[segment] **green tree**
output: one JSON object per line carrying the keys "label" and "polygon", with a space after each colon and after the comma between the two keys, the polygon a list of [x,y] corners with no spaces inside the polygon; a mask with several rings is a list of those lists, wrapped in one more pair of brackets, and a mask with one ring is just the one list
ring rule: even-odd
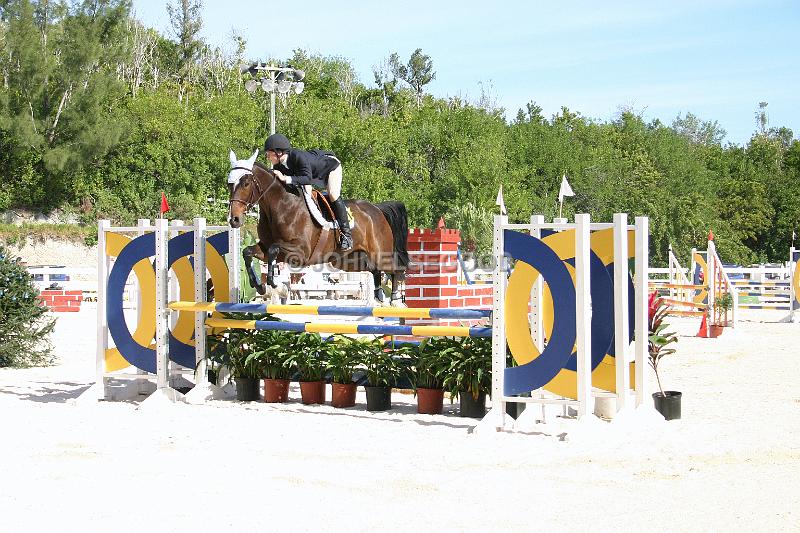
{"label": "green tree", "polygon": [[25,367],[52,364],[52,348],[48,339],[55,326],[55,320],[49,314],[47,308],[39,304],[39,292],[34,285],[31,277],[23,266],[9,256],[7,250],[0,244],[0,367]]}
{"label": "green tree", "polygon": [[423,54],[421,48],[417,48],[412,54],[407,64],[402,63],[397,53],[392,53],[389,58],[389,65],[394,76],[407,83],[412,89],[415,95],[418,109],[421,105],[424,87],[434,80],[436,75],[433,69],[433,64],[430,56]]}
{"label": "green tree", "polygon": [[0,70],[4,71],[7,88],[0,109],[0,125],[12,139],[7,171],[14,197],[20,197],[20,205],[39,205],[50,208],[73,199],[73,180],[88,166],[107,153],[123,135],[123,126],[111,120],[107,109],[114,107],[125,94],[125,86],[117,77],[113,67],[126,55],[125,24],[130,8],[129,0],[84,1],[67,6],[63,2],[9,0],[1,14],[7,24],[6,53],[0,61]]}

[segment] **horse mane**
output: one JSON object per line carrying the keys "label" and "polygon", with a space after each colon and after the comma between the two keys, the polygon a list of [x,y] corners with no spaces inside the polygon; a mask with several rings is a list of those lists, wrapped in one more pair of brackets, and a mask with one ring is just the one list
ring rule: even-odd
{"label": "horse mane", "polygon": [[[282,182],[278,184],[280,184],[286,192],[296,196],[301,197],[300,191],[298,186],[293,184],[289,185]],[[257,167],[264,171],[274,179],[277,179],[274,174],[273,170],[269,168],[265,165],[258,161],[254,161],[253,168]]]}
{"label": "horse mane", "polygon": [[258,161],[255,161],[253,166],[256,167],[258,167],[267,172],[270,174],[272,174],[272,173],[271,169],[267,168],[264,164]]}

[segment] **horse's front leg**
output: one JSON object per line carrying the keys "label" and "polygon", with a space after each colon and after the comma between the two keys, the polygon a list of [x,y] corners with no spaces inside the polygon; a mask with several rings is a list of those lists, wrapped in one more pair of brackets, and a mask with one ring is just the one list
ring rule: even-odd
{"label": "horse's front leg", "polygon": [[265,261],[265,256],[262,247],[257,243],[243,249],[242,255],[250,286],[255,289],[261,295],[265,294],[266,290],[265,285],[261,283],[256,274],[252,263],[252,259],[255,258],[263,262]]}
{"label": "horse's front leg", "polygon": [[276,244],[271,244],[267,251],[267,283],[274,288],[278,288],[274,281],[275,267],[277,262],[277,258],[280,251],[280,247]]}

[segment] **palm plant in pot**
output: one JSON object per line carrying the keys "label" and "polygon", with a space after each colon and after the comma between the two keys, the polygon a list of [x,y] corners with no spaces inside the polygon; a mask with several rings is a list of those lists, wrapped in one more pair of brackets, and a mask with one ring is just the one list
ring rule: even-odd
{"label": "palm plant in pot", "polygon": [[362,359],[362,353],[365,349],[360,340],[353,338],[337,335],[335,341],[327,342],[324,349],[327,363],[327,370],[331,373],[332,406],[342,408],[355,406],[356,386],[353,376]]}
{"label": "palm plant in pot", "polygon": [[450,340],[452,350],[448,351],[448,367],[443,382],[445,390],[450,392],[452,399],[457,393],[460,403],[460,416],[478,418],[484,417],[486,410],[486,395],[491,392],[492,370],[492,350],[491,339],[481,338],[463,337]]}
{"label": "palm plant in pot", "polygon": [[258,383],[260,376],[260,370],[256,361],[250,357],[252,346],[253,330],[234,329],[229,331],[225,334],[226,358],[226,364],[236,384],[237,400],[242,401],[253,401],[258,399]]}
{"label": "palm plant in pot", "polygon": [[290,348],[295,334],[276,330],[257,330],[253,337],[254,352],[248,357],[252,358],[251,363],[258,367],[260,376],[264,381],[264,401],[270,403],[282,403],[288,400],[289,383],[291,376],[296,372],[296,366],[292,357]]}
{"label": "palm plant in pot", "polygon": [[384,411],[391,408],[391,390],[398,380],[403,378],[407,375],[410,365],[408,359],[401,354],[396,354],[394,350],[384,348],[383,341],[379,338],[369,341],[362,341],[364,346],[362,363],[366,372],[367,382],[365,386],[367,401],[367,411]]}
{"label": "palm plant in pot", "polygon": [[653,394],[655,408],[668,420],[681,419],[681,403],[682,393],[677,391],[664,391],[658,370],[661,359],[665,356],[675,352],[675,349],[667,346],[678,341],[675,333],[666,331],[668,324],[663,322],[669,311],[669,306],[658,296],[657,292],[652,292],[649,298],[648,320],[649,328],[648,345],[649,363],[655,374],[659,391]]}
{"label": "palm plant in pot", "polygon": [[325,404],[325,382],[326,364],[324,356],[326,341],[317,333],[302,333],[294,336],[294,340],[290,346],[291,356],[297,367],[300,384],[302,401],[305,404]]}
{"label": "palm plant in pot", "polygon": [[418,401],[417,412],[421,414],[441,414],[443,406],[444,388],[444,377],[449,366],[450,354],[455,348],[451,339],[444,337],[434,337],[423,340],[418,347],[411,351],[413,364],[412,381]]}

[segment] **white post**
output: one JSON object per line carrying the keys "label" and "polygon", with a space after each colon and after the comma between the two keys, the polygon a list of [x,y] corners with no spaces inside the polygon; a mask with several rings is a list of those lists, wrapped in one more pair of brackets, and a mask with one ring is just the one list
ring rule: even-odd
{"label": "white post", "polygon": [[714,241],[710,240],[708,242],[706,257],[707,271],[707,276],[706,283],[708,287],[708,299],[707,297],[708,309],[711,317],[707,322],[709,330],[712,322],[716,323],[717,314],[715,306],[716,295],[718,288],[718,282],[716,268],[716,253]]}
{"label": "white post", "polygon": [[629,335],[628,268],[628,234],[627,215],[623,213],[615,213],[613,218],[614,228],[614,307],[615,341],[615,359],[617,406],[617,412],[626,407],[630,387],[629,356]]}
{"label": "white post", "polygon": [[[141,313],[143,308],[142,301],[142,292],[139,283],[138,276],[133,276],[134,281],[133,284],[135,288],[135,303],[137,320],[141,320]],[[137,237],[145,234],[152,227],[149,219],[137,219]],[[148,388],[148,382],[145,378],[136,380],[138,391],[141,396],[147,394]],[[149,373],[137,367],[136,374],[144,376]],[[129,301],[134,306],[133,295],[127,294]],[[130,293],[126,289],[125,293]]]}
{"label": "white post", "polygon": [[635,278],[634,282],[635,290],[635,350],[634,354],[635,362],[635,376],[636,406],[641,405],[646,395],[644,372],[648,356],[648,336],[649,332],[648,321],[648,291],[647,282],[649,275],[649,221],[647,217],[635,217]]}
{"label": "white post", "polygon": [[228,256],[229,274],[230,302],[239,303],[241,298],[240,291],[240,263],[241,259],[240,240],[240,228],[228,228],[228,239],[229,251]]}
{"label": "white post", "polygon": [[797,250],[794,246],[790,247],[789,264],[789,279],[788,277],[790,288],[790,309],[788,321],[793,323],[796,304],[795,303],[800,297],[798,293],[798,285],[800,285],[800,271],[798,268],[799,263],[796,258]]}
{"label": "white post", "polygon": [[169,310],[167,306],[168,294],[168,228],[166,219],[156,219],[155,224],[155,267],[156,289],[156,357],[157,385],[158,389],[169,389],[169,356],[168,352],[169,330]]}
{"label": "white post", "polygon": [[[206,273],[206,218],[194,218],[194,225],[194,302],[206,302],[207,298]],[[201,386],[207,384],[206,336],[205,319],[206,321],[206,312],[195,312],[195,332],[196,378],[196,385]]]}
{"label": "white post", "polygon": [[106,252],[106,232],[110,227],[110,220],[103,219],[98,221],[98,240],[97,301],[97,333],[96,372],[97,380],[95,385],[98,399],[105,399],[105,355],[108,348],[108,330],[106,309],[107,301],[107,285],[110,266],[110,260]]}
{"label": "white post", "polygon": [[506,338],[504,324],[504,312],[507,275],[505,269],[503,225],[507,224],[508,216],[500,215],[494,215],[493,244],[493,306],[492,325],[492,411],[498,424],[497,429],[504,427],[505,420],[504,383],[504,374],[506,362]]}
{"label": "white post", "polygon": [[577,356],[577,382],[578,418],[591,413],[592,386],[591,381],[591,347],[590,270],[590,216],[586,214],[575,214],[576,231],[575,259],[576,291],[576,334]]}
{"label": "white post", "polygon": [[[177,276],[168,276],[167,304],[173,301],[180,300],[180,285]],[[181,234],[181,231],[174,228],[185,225],[183,219],[174,219],[169,222],[170,229],[168,233],[168,241]],[[178,371],[180,365],[170,360],[168,364],[171,387],[179,386],[176,380],[179,376]],[[168,310],[170,332],[174,329],[178,320],[179,312]],[[169,265],[166,270],[169,271]]]}
{"label": "white post", "polygon": [[[671,285],[678,285],[677,276],[675,270],[675,266],[673,260],[674,256],[671,243],[670,242],[668,249],[668,268],[669,272],[668,283]],[[670,287],[668,291],[670,298],[678,298],[677,287]]]}
{"label": "white post", "polygon": [[[542,276],[539,276],[531,289],[530,307],[531,311],[529,321],[533,341],[540,352],[544,350],[544,336],[541,310],[543,282]],[[544,222],[544,216],[540,215],[532,215],[530,220],[531,224],[530,235],[541,240],[541,226]]]}

